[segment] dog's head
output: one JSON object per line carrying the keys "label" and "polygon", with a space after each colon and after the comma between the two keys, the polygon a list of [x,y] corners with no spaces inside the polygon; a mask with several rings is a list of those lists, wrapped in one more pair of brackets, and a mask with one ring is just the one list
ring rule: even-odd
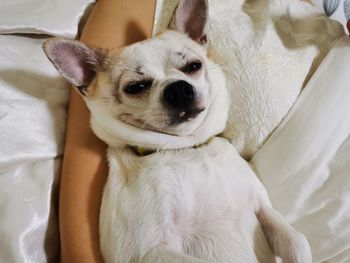
{"label": "dog's head", "polygon": [[78,41],[58,39],[51,39],[45,42],[44,49],[48,57],[63,76],[77,88],[85,100],[91,112],[93,129],[97,135],[111,145],[127,144],[137,146],[157,148],[177,148],[189,146],[200,143],[223,130],[227,119],[228,105],[224,76],[219,67],[213,63],[207,58],[205,28],[208,11],[207,0],[182,0],[179,5],[168,30],[162,34],[142,42],[137,43],[118,50],[100,50],[89,47]]}

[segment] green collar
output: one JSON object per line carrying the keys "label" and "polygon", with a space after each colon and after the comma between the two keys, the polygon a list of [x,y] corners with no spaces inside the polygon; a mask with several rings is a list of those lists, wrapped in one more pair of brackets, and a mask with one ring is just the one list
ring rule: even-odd
{"label": "green collar", "polygon": [[[142,147],[134,146],[127,146],[138,156],[146,156],[154,153],[157,152],[162,151],[159,149],[154,149]],[[200,148],[208,144],[212,138],[209,138],[206,142],[194,145],[191,147],[187,147],[190,148],[195,149]],[[183,147],[182,149],[184,149]],[[166,150],[165,148],[164,150]]]}

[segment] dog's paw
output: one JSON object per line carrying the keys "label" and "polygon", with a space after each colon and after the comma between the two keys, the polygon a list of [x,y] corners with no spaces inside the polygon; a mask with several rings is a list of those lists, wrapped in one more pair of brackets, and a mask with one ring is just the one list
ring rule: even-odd
{"label": "dog's paw", "polygon": [[293,238],[289,240],[290,242],[287,246],[285,251],[284,260],[283,262],[288,263],[311,263],[312,261],[312,256],[311,249],[307,240],[305,236],[298,232],[293,233]]}

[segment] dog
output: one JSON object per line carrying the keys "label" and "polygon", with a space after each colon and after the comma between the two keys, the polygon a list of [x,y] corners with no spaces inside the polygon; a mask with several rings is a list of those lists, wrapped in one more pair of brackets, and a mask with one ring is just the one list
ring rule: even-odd
{"label": "dog", "polygon": [[102,50],[89,47],[78,41],[55,38],[47,40],[44,44],[45,53],[64,78],[73,84],[84,99],[91,112],[91,126],[96,135],[108,144],[109,175],[104,191],[100,214],[100,243],[103,256],[106,262],[219,262],[243,263],[257,262],[270,263],[280,261],[292,263],[311,263],[311,251],[305,236],[292,228],[280,214],[272,208],[267,192],[251,168],[226,139],[218,136],[225,128],[230,104],[223,72],[207,55],[205,30],[208,13],[208,4],[206,0],[181,0],[167,31],[150,39],[117,50]]}

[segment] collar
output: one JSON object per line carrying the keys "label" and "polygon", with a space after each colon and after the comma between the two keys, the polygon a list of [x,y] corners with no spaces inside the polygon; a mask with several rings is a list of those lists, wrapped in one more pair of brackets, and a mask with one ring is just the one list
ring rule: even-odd
{"label": "collar", "polygon": [[[149,148],[134,146],[129,145],[128,148],[129,148],[138,156],[146,156],[152,154],[156,152],[164,151],[170,149],[161,149]],[[206,145],[210,142],[212,138],[209,138],[208,140],[203,143],[193,145],[192,147],[186,147],[177,149],[177,150],[189,148],[187,149],[195,149],[200,148]]]}

